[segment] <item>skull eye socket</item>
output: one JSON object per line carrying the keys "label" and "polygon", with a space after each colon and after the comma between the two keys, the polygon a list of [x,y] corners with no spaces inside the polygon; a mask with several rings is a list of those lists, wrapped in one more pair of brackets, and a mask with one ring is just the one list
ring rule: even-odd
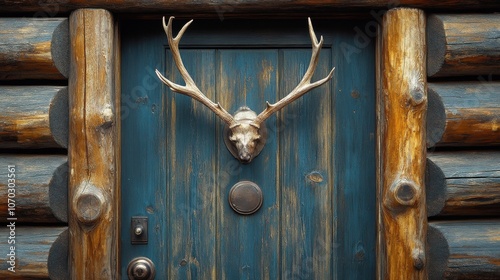
{"label": "skull eye socket", "polygon": [[235,135],[231,135],[229,138],[230,141],[235,142],[237,141],[237,137]]}

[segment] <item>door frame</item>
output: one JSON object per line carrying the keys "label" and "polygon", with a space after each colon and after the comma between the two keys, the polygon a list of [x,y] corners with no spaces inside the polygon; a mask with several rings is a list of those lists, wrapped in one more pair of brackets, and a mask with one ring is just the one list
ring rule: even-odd
{"label": "door frame", "polygon": [[[361,10],[357,13],[332,14],[318,13],[315,4],[304,3],[305,10],[318,17],[367,18],[366,30],[359,30],[358,44],[350,46],[352,51],[363,46],[363,40],[377,40],[376,56],[377,104],[377,206],[378,210],[377,279],[426,279],[425,246],[426,227],[424,175],[425,163],[425,123],[427,96],[425,65],[425,13],[421,10],[406,8],[397,8],[385,13],[387,6],[386,1],[380,1],[373,11]],[[69,268],[72,279],[121,279],[120,262],[120,160],[120,44],[119,31],[120,25],[117,19],[124,16],[101,9],[79,9],[70,14],[70,55],[69,100],[70,104],[69,167],[69,207],[70,253]],[[263,1],[243,7],[234,4],[214,6],[200,5],[184,5],[182,1],[171,7],[163,4],[158,12],[173,14],[184,13],[201,14],[223,20],[226,16],[250,16],[244,12],[250,9],[255,17],[260,11],[269,15],[269,6],[273,1]],[[292,5],[290,14],[279,16],[288,17],[308,16]],[[326,10],[345,8],[347,4],[331,3]],[[152,12],[145,4],[137,9],[133,13]],[[351,8],[361,8],[353,3]]]}

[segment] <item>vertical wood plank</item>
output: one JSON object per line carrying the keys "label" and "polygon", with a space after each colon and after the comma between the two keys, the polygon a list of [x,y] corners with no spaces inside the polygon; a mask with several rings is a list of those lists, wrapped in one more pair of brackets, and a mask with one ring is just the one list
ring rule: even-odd
{"label": "vertical wood plank", "polygon": [[119,279],[118,265],[119,261],[119,216],[115,206],[119,201],[117,178],[117,155],[115,150],[119,133],[115,122],[119,119],[119,113],[115,108],[115,101],[114,25],[112,16],[109,12],[99,9],[82,9],[72,13],[70,17],[70,39],[71,49],[70,54],[69,103],[70,110],[69,159],[69,198],[70,274],[72,279]]}
{"label": "vertical wood plank", "polygon": [[[168,161],[167,172],[167,200],[168,259],[168,279],[187,279],[191,277],[201,279],[216,279],[216,210],[216,191],[215,176],[217,159],[215,155],[216,148],[216,126],[220,126],[222,122],[217,118],[214,113],[199,102],[189,97],[166,90],[167,106],[167,157]],[[215,86],[216,50],[181,50],[184,65],[202,91],[208,98],[215,100]],[[184,84],[169,52],[167,56],[167,74],[175,83]]]}
{"label": "vertical wood plank", "polygon": [[400,8],[388,11],[384,17],[382,29],[380,56],[381,61],[380,77],[381,81],[380,100],[383,111],[380,117],[381,134],[379,139],[382,175],[381,192],[379,199],[381,215],[381,231],[383,235],[379,258],[385,266],[380,268],[382,279],[426,279],[425,257],[426,215],[424,179],[426,156],[425,119],[426,119],[427,95],[425,68],[425,16],[423,10]]}
{"label": "vertical wood plank", "polygon": [[[242,279],[273,279],[272,276],[278,275],[279,233],[279,207],[277,175],[277,160],[276,155],[277,147],[275,120],[274,116],[265,121],[268,128],[268,139],[265,147],[259,156],[252,160],[251,164],[245,165],[240,163],[234,158],[223,144],[223,140],[219,139],[218,153],[219,161],[217,186],[219,186],[216,204],[218,215],[218,227],[217,238],[219,249],[218,279],[233,279],[238,277]],[[243,52],[237,49],[227,50],[219,50],[216,90],[218,94],[217,99],[229,112],[233,113],[241,106],[247,106],[256,111],[260,111],[264,108],[266,100],[276,101],[277,84],[276,69],[278,62],[278,53],[276,49],[262,50],[247,50]],[[231,187],[241,180],[251,180],[261,188],[263,195],[263,204],[260,210],[250,216],[243,216],[236,213],[230,208],[227,198]],[[222,135],[222,127],[220,125],[216,135]]]}
{"label": "vertical wood plank", "polygon": [[[278,185],[281,195],[281,220],[282,225],[281,234],[282,278],[287,279],[332,279],[334,274],[332,269],[333,231],[334,179],[333,140],[332,134],[333,120],[332,92],[330,82],[308,93],[283,109],[279,121],[279,143],[280,147],[278,156],[280,181]],[[287,50],[281,50],[280,93],[281,98],[287,95],[302,79],[312,54],[309,49]],[[326,76],[331,68],[331,54],[325,48],[320,56],[319,62],[315,72],[314,81]]]}
{"label": "vertical wood plank", "polygon": [[[166,149],[166,106],[170,106],[166,99],[166,89],[156,75],[154,70],[165,71],[165,55],[166,37],[161,25],[161,20],[157,19],[152,25],[138,25],[136,20],[121,22],[120,27],[123,31],[122,36],[121,85],[122,89],[120,110],[121,114],[121,132],[122,150],[121,161],[122,217],[121,242],[122,274],[125,274],[128,263],[137,256],[144,256],[152,260],[156,265],[156,277],[167,277],[167,261],[168,257],[167,244],[169,240],[166,227],[167,208],[166,195],[167,182],[166,175],[167,164]],[[130,223],[133,216],[148,216],[148,245],[131,245]]]}
{"label": "vertical wood plank", "polygon": [[375,147],[376,143],[375,134],[376,123],[375,118],[375,92],[374,43],[368,41],[361,47],[355,43],[356,51],[346,53],[344,47],[349,46],[358,39],[359,30],[365,29],[367,25],[361,22],[354,25],[347,25],[334,35],[333,56],[333,65],[337,68],[333,79],[334,109],[333,139],[334,151],[334,193],[335,197],[334,210],[334,270],[337,274],[337,279],[373,279],[375,272],[376,253],[375,249],[376,239],[376,212]]}

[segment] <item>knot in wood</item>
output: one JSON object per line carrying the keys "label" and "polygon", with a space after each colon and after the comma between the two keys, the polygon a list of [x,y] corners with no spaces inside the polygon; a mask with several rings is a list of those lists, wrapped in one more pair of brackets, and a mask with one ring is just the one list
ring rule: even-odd
{"label": "knot in wood", "polygon": [[412,105],[416,106],[422,104],[426,101],[426,95],[424,90],[423,87],[419,86],[410,90],[410,96]]}
{"label": "knot in wood", "polygon": [[412,255],[414,268],[419,271],[423,269],[425,265],[425,255],[422,249],[420,248],[416,248],[412,250]]}
{"label": "knot in wood", "polygon": [[102,124],[99,126],[103,129],[106,129],[111,128],[114,122],[114,114],[112,108],[113,107],[109,104],[106,104],[106,105],[102,111],[101,110]]}
{"label": "knot in wood", "polygon": [[104,211],[105,204],[105,200],[101,190],[91,184],[87,184],[83,187],[81,192],[75,196],[73,207],[74,212],[78,221],[84,224],[93,224],[100,219]]}
{"label": "knot in wood", "polygon": [[409,207],[414,207],[417,205],[420,198],[420,187],[414,182],[410,180],[403,179],[399,180],[396,180],[391,186],[385,197],[384,205],[388,208],[392,210],[397,212],[405,209]]}

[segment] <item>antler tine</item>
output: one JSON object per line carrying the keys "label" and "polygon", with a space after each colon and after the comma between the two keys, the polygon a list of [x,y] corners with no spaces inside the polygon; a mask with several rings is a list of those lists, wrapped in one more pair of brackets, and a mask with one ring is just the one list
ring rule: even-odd
{"label": "antler tine", "polygon": [[303,95],[313,89],[320,86],[325,83],[333,77],[334,67],[326,77],[313,83],[311,81],[313,75],[319,59],[319,54],[322,47],[323,42],[323,38],[321,35],[318,43],[318,41],[314,31],[312,23],[310,18],[308,18],[309,32],[312,43],[312,53],[310,62],[307,70],[302,79],[294,90],[293,90],[286,96],[284,98],[273,104],[267,102],[267,106],[265,110],[259,114],[253,122],[253,125],[259,127],[261,123],[265,121],[269,117],[273,114],[302,96]]}
{"label": "antler tine", "polygon": [[213,102],[205,96],[197,86],[184,66],[179,49],[179,43],[184,33],[193,21],[193,19],[184,25],[176,37],[173,36],[172,31],[172,22],[175,17],[171,16],[168,21],[168,24],[165,24],[165,17],[163,17],[163,26],[168,39],[168,43],[172,52],[174,61],[178,69],[186,84],[185,86],[174,83],[166,78],[156,69],[156,73],[160,80],[168,86],[172,91],[186,95],[200,102],[211,110],[229,125],[234,124],[234,118],[218,103]]}

